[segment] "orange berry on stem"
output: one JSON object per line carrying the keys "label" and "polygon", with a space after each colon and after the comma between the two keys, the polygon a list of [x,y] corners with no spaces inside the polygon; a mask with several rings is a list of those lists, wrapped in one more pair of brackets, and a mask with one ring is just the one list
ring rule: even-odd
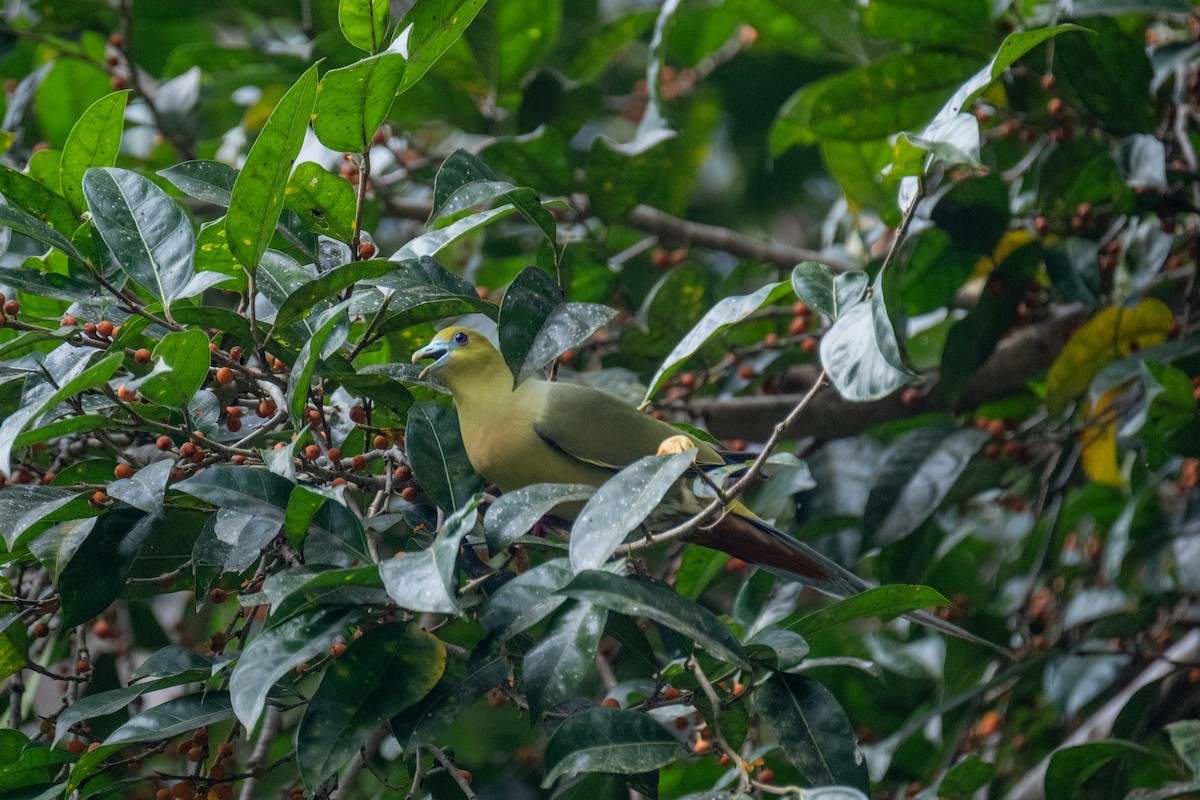
{"label": "orange berry on stem", "polygon": [[115,466],[114,473],[115,477],[119,479],[127,479],[132,477],[134,473],[132,466],[126,463],[122,463]]}
{"label": "orange berry on stem", "polygon": [[151,351],[145,348],[140,348],[135,352],[134,357],[135,361],[141,364],[148,364],[151,360],[152,356]]}
{"label": "orange berry on stem", "polygon": [[215,377],[217,382],[223,385],[227,385],[233,382],[235,378],[233,371],[228,367],[221,367],[216,372]]}

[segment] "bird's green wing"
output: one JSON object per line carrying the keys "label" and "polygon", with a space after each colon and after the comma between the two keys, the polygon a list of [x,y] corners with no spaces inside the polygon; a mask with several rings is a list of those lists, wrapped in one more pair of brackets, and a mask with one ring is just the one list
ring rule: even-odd
{"label": "bird's green wing", "polygon": [[[576,459],[610,470],[619,470],[645,456],[656,454],[663,441],[682,432],[667,423],[654,419],[618,399],[592,388],[560,382],[528,381],[521,386],[521,394],[528,394],[528,401],[541,410],[535,422],[535,431],[547,444]],[[691,436],[699,451],[697,462],[702,465],[719,465],[726,462],[711,446]]]}

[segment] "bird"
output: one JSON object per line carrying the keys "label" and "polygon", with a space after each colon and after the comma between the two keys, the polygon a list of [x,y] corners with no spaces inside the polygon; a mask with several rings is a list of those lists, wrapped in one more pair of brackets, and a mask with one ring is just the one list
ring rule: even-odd
{"label": "bird", "polygon": [[[453,396],[467,458],[477,473],[503,493],[540,483],[576,483],[599,487],[625,467],[646,456],[687,448],[695,448],[695,465],[702,470],[728,465],[729,457],[706,442],[597,389],[572,383],[532,378],[517,383],[504,358],[484,334],[467,327],[451,326],[439,331],[428,344],[413,353],[412,362],[432,361],[419,376],[431,375]],[[696,529],[687,540],[725,553],[835,597],[847,597],[876,587],[809,545],[773,527],[736,499],[730,501],[716,522]],[[683,520],[707,506],[680,480],[668,493],[650,523]],[[920,609],[905,615],[921,624],[1009,655],[1006,649]],[[579,507],[554,509],[556,515],[571,518]]]}

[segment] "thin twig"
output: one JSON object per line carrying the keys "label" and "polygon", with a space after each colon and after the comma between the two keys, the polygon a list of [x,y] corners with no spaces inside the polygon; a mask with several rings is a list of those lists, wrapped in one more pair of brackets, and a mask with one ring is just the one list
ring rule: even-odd
{"label": "thin twig", "polygon": [[456,782],[468,800],[477,800],[477,797],[466,780],[462,775],[459,769],[440,748],[429,746],[428,749]]}
{"label": "thin twig", "polygon": [[774,429],[760,453],[742,477],[725,492],[725,499],[719,497],[702,510],[683,523],[662,533],[623,546],[618,552],[627,555],[646,547],[680,539],[692,533],[706,523],[715,515],[725,509],[729,501],[736,499],[758,476],[765,466],[767,460],[778,445],[783,433],[811,403],[825,383],[825,374],[823,370],[810,389],[785,418],[775,425]]}
{"label": "thin twig", "polygon": [[739,781],[743,792],[748,791],[750,787],[749,771],[742,768],[742,757],[728,742],[721,731],[719,722],[720,716],[721,702],[709,680],[697,660],[693,657],[688,660],[685,666],[694,676],[709,701],[712,711],[711,727],[715,740],[723,752],[738,769]]}

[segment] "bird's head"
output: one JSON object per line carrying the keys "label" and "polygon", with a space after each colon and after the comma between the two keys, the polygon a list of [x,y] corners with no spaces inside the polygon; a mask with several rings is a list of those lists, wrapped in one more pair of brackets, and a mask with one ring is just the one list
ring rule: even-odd
{"label": "bird's head", "polygon": [[433,373],[437,379],[452,389],[465,378],[486,376],[499,370],[507,373],[507,368],[499,353],[484,335],[470,328],[456,326],[443,329],[424,347],[413,353],[412,363],[433,358],[433,362],[423,370],[420,377]]}

